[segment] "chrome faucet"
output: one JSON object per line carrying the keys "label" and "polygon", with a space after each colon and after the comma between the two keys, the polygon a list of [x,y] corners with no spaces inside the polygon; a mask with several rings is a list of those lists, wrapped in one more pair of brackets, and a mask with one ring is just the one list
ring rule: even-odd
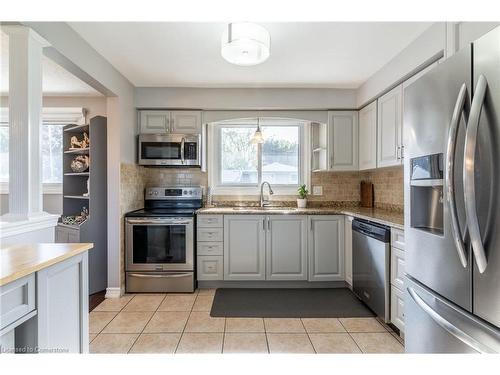
{"label": "chrome faucet", "polygon": [[269,195],[273,195],[274,193],[271,186],[269,182],[265,181],[261,183],[260,194],[260,207],[262,207],[270,205],[270,203],[269,199],[264,199],[263,193],[264,185],[267,184],[269,189]]}

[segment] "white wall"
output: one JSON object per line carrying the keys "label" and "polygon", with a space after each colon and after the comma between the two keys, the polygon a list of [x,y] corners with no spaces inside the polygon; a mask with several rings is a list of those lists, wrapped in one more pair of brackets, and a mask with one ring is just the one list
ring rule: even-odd
{"label": "white wall", "polygon": [[26,26],[30,27],[48,41],[54,49],[59,64],[99,91],[107,95],[108,141],[108,193],[108,288],[120,288],[120,257],[120,160],[127,162],[133,162],[135,158],[135,142],[136,120],[134,108],[134,88],[132,84],[70,27],[64,22],[24,22]]}
{"label": "white wall", "polygon": [[137,108],[188,108],[212,110],[260,110],[291,109],[303,110],[326,109],[349,109],[356,108],[356,90],[350,89],[328,89],[320,88],[316,89],[302,88],[221,88],[150,88],[138,87],[135,92],[135,103]]}

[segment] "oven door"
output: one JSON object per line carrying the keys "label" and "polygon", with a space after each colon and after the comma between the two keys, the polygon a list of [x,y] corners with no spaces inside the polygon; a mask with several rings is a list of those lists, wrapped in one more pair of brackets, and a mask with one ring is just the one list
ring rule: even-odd
{"label": "oven door", "polygon": [[186,217],[184,218],[126,218],[126,239],[126,271],[194,271],[194,240],[193,217]]}

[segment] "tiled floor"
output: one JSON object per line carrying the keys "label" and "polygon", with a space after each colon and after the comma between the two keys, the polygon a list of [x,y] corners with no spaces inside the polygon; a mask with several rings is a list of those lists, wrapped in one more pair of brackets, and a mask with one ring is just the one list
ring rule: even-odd
{"label": "tiled floor", "polygon": [[106,299],[90,313],[90,353],[97,353],[400,353],[404,352],[402,341],[389,327],[373,318],[312,319],[248,318],[213,318],[209,316],[215,290],[202,289],[192,294],[147,294],[127,295],[117,299]]}

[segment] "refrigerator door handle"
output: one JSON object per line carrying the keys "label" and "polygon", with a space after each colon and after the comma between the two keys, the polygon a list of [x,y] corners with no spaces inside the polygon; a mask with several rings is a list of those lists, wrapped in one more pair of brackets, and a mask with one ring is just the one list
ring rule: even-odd
{"label": "refrigerator door handle", "polygon": [[481,353],[496,353],[492,349],[479,342],[462,330],[451,323],[442,316],[437,312],[422,299],[413,288],[407,286],[407,290],[410,296],[418,306],[434,320],[438,325],[449,333],[456,338],[477,351]]}
{"label": "refrigerator door handle", "polygon": [[454,179],[454,164],[456,145],[460,121],[463,111],[467,94],[467,88],[465,83],[463,83],[459,91],[451,120],[447,144],[447,156],[446,163],[447,167],[446,171],[447,189],[447,201],[451,216],[452,232],[458,256],[463,267],[467,268],[467,258],[464,241],[465,235],[463,236],[460,228],[456,206],[456,200],[454,192],[455,188]]}
{"label": "refrigerator door handle", "polygon": [[466,134],[465,141],[464,162],[463,173],[464,193],[467,227],[468,227],[472,248],[480,274],[484,272],[487,266],[487,261],[484,248],[481,237],[476,208],[475,181],[474,179],[475,163],[475,154],[476,150],[478,129],[481,113],[488,84],[486,78],[482,75],[480,75],[474,92]]}

